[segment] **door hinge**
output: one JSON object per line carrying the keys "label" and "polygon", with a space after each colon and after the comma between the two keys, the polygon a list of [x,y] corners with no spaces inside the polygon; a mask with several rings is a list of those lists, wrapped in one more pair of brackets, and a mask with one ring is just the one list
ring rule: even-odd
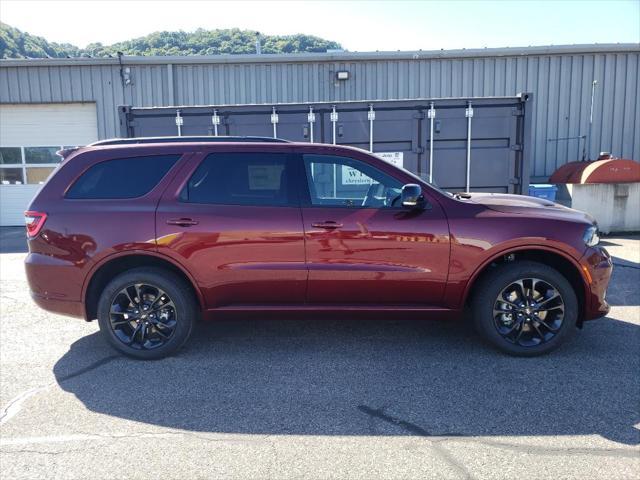
{"label": "door hinge", "polygon": [[417,154],[421,154],[425,152],[425,148],[420,146],[419,146],[412,149],[412,152]]}
{"label": "door hinge", "polygon": [[514,144],[510,146],[510,149],[514,151],[522,151],[523,149],[522,145],[520,144]]}
{"label": "door hinge", "polygon": [[519,178],[516,178],[514,177],[509,179],[509,184],[512,185],[519,185],[521,182]]}
{"label": "door hinge", "polygon": [[414,112],[413,119],[425,119],[426,117],[426,115],[424,111],[419,111],[415,113]]}
{"label": "door hinge", "polygon": [[512,116],[523,116],[524,114],[524,110],[520,108],[516,107],[513,107],[511,111]]}

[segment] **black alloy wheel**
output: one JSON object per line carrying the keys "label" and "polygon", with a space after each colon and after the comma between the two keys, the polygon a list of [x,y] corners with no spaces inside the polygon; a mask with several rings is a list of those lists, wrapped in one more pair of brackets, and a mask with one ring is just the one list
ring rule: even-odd
{"label": "black alloy wheel", "polygon": [[516,260],[493,266],[484,273],[474,286],[469,306],[475,328],[479,334],[496,347],[506,353],[517,356],[535,356],[550,352],[562,344],[576,332],[580,310],[578,295],[569,280],[560,272],[549,265],[527,260]]}
{"label": "black alloy wheel", "polygon": [[137,349],[152,349],[160,347],[168,341],[174,333],[178,319],[175,305],[167,293],[157,286],[141,283],[136,283],[123,288],[116,294],[111,303],[110,316],[110,325],[116,337],[127,346]]}
{"label": "black alloy wheel", "polygon": [[159,359],[173,354],[186,343],[200,314],[200,310],[195,292],[187,280],[167,269],[155,267],[138,267],[122,273],[114,277],[104,288],[98,301],[97,316],[101,332],[107,341],[117,350],[129,356],[141,359]]}
{"label": "black alloy wheel", "polygon": [[494,325],[500,335],[509,342],[525,347],[532,347],[550,341],[559,331],[563,324],[565,305],[561,295],[556,288],[546,281],[536,278],[523,278],[512,283],[502,290],[496,299],[493,311]]}

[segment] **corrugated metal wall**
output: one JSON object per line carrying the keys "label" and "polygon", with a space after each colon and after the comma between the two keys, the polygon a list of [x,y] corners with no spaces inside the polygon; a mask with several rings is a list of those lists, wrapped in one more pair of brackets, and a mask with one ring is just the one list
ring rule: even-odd
{"label": "corrugated metal wall", "polygon": [[[125,66],[131,69],[132,85],[122,86],[118,64],[100,65],[18,66],[14,63],[0,64],[0,103],[96,101],[98,109],[98,125],[100,138],[116,136],[118,132],[117,105],[149,106],[263,103],[286,103],[331,101],[513,95],[525,91],[534,93],[533,140],[531,151],[533,180],[547,177],[560,165],[582,157],[583,140],[547,141],[554,138],[575,137],[588,133],[592,81],[597,79],[592,135],[587,155],[593,159],[599,151],[609,151],[616,155],[640,160],[640,89],[639,74],[640,48],[612,48],[611,52],[528,54],[526,49],[507,54],[452,58],[407,58],[401,59],[366,56],[340,61],[276,61],[262,63],[254,59],[249,63],[236,63],[228,57],[222,62],[193,63],[195,59],[182,60],[171,65],[126,59]],[[337,70],[349,70],[351,79],[343,82],[334,81]]]}
{"label": "corrugated metal wall", "polygon": [[96,102],[97,110],[98,135],[100,139],[116,136],[119,125],[117,106],[124,102],[123,91],[120,79],[119,69],[111,65],[102,65],[26,67],[4,67],[0,60],[0,103],[48,103],[71,102]]}

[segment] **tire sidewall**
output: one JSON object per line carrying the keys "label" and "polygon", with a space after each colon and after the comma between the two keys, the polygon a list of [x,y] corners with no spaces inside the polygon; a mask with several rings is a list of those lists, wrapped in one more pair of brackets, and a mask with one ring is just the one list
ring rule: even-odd
{"label": "tire sidewall", "polygon": [[[194,302],[181,279],[170,272],[163,271],[159,269],[141,269],[132,270],[117,276],[106,286],[99,299],[97,312],[98,321],[101,331],[112,346],[121,352],[132,357],[142,359],[156,359],[169,356],[183,346],[190,335],[193,327],[195,315]],[[164,345],[153,349],[145,350],[132,348],[123,343],[114,333],[110,323],[110,308],[115,297],[124,287],[134,283],[143,283],[155,286],[163,290],[175,304],[177,317],[177,323],[173,335]]]}
{"label": "tire sidewall", "polygon": [[[578,316],[578,300],[573,288],[569,282],[561,273],[546,265],[530,262],[514,262],[500,265],[483,280],[479,290],[474,297],[472,307],[475,327],[484,338],[504,352],[519,356],[534,356],[546,353],[553,350],[562,344],[575,332]],[[549,341],[534,347],[526,347],[511,343],[500,335],[494,324],[493,309],[496,300],[501,291],[513,282],[524,278],[538,278],[548,283],[558,291],[562,297],[565,308],[565,315],[559,332]]]}

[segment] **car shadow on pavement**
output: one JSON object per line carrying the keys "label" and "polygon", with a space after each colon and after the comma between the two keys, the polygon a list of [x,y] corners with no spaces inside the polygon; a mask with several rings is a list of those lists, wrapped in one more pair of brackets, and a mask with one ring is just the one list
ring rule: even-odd
{"label": "car shadow on pavement", "polygon": [[198,325],[190,343],[177,356],[159,361],[142,362],[115,355],[97,333],[78,340],[53,368],[60,387],[73,394],[92,412],[150,424],[193,431],[251,434],[479,436],[583,435],[598,434],[617,442],[632,445],[640,443],[640,434],[634,426],[640,421],[637,347],[640,343],[639,326],[611,319],[588,323],[580,334],[558,351],[540,358],[512,358],[494,351],[472,334],[465,322],[398,320],[300,320],[249,320],[221,321]]}

